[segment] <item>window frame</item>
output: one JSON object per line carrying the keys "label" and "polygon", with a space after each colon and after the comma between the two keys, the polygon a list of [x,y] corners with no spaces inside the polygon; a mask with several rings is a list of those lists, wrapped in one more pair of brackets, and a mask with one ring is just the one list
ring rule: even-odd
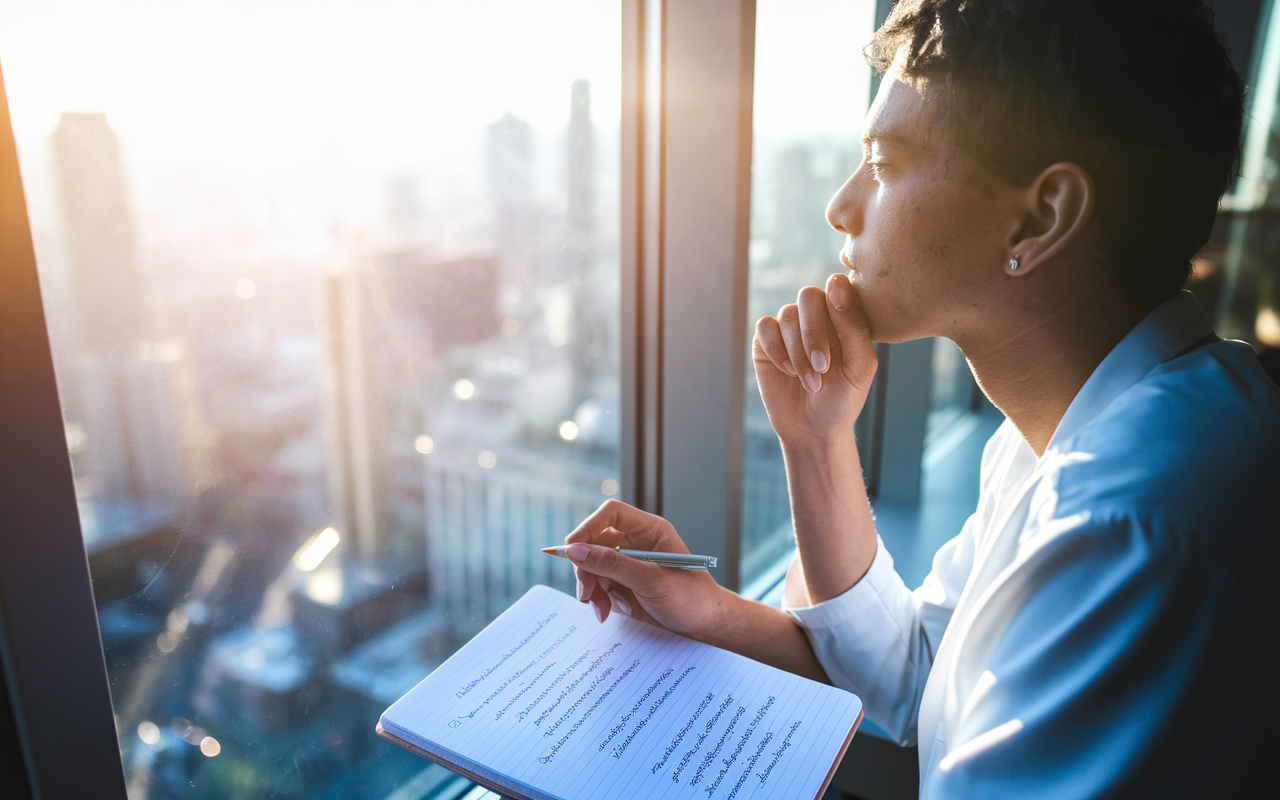
{"label": "window frame", "polygon": [[671,521],[693,551],[717,557],[720,566],[715,575],[723,585],[738,591],[745,376],[742,349],[746,337],[755,0],[623,0],[623,103],[622,116],[623,210],[622,229],[623,499]]}
{"label": "window frame", "polygon": [[127,794],[95,604],[71,472],[15,142],[0,69],[0,266],[0,422],[0,665],[8,692],[9,720],[15,735],[14,747],[0,753],[0,765],[22,764],[26,787],[4,785],[5,791],[32,798],[95,797],[124,800]]}

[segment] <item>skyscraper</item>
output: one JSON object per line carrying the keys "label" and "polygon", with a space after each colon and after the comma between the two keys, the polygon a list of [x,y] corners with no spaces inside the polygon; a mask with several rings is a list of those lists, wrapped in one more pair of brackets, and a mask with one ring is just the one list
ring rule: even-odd
{"label": "skyscraper", "polygon": [[589,254],[593,244],[596,226],[595,213],[596,193],[595,132],[592,122],[591,109],[590,82],[578,79],[572,84],[569,128],[568,135],[567,176],[568,191],[567,218],[571,242]]}
{"label": "skyscraper", "polygon": [[566,214],[566,239],[563,250],[566,276],[574,285],[573,317],[574,334],[569,341],[574,373],[573,402],[575,408],[598,394],[597,377],[610,367],[606,355],[609,351],[609,326],[605,318],[595,272],[597,252],[596,229],[596,165],[595,130],[592,122],[590,84],[584,79],[572,83],[566,166],[567,201]]}
{"label": "skyscraper", "polygon": [[774,164],[775,176],[773,243],[773,254],[782,267],[807,267],[818,261],[830,260],[828,227],[825,220],[825,209],[828,196],[828,186],[815,174],[812,148],[797,143],[784,149],[777,156]]}
{"label": "skyscraper", "polygon": [[117,137],[102,113],[62,113],[51,139],[58,203],[65,228],[70,276],[64,306],[49,309],[73,354],[60,363],[59,383],[69,425],[83,440],[74,463],[82,491],[91,496],[99,519],[86,519],[86,540],[91,550],[111,539],[139,536],[142,520],[156,517],[148,508],[176,506],[184,491],[181,460],[169,386],[172,348],[154,346],[145,286],[137,265],[135,231]]}
{"label": "skyscraper", "polygon": [[486,177],[493,209],[495,239],[506,282],[523,286],[531,281],[532,251],[536,219],[533,190],[533,133],[531,124],[508,113],[487,127],[485,138],[485,159]]}
{"label": "skyscraper", "polygon": [[62,215],[65,221],[73,274],[72,284],[78,289],[79,346],[97,353],[122,353],[137,345],[148,334],[142,282],[136,265],[134,221],[128,203],[117,137],[103,113],[63,113],[51,136]]}

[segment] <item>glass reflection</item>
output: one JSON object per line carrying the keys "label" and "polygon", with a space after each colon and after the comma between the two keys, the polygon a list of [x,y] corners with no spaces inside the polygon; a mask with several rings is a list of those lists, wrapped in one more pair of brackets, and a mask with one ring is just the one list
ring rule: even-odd
{"label": "glass reflection", "polygon": [[1280,16],[1273,2],[1268,2],[1260,15],[1253,66],[1249,79],[1248,108],[1240,177],[1234,191],[1223,198],[1212,238],[1193,263],[1193,272],[1188,285],[1211,317],[1220,336],[1247,341],[1254,346],[1264,367],[1280,383],[1280,236],[1276,220],[1280,200],[1280,117],[1277,113],[1277,103],[1280,99]]}

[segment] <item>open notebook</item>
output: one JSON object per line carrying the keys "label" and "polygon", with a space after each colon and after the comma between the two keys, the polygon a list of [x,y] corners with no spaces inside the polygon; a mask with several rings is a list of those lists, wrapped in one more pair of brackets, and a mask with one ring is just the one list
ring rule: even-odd
{"label": "open notebook", "polygon": [[819,798],[862,718],[862,704],[856,696],[616,614],[600,625],[589,607],[554,589],[537,585],[447,661],[383,713],[376,730],[383,737],[511,798],[576,800],[580,798]]}

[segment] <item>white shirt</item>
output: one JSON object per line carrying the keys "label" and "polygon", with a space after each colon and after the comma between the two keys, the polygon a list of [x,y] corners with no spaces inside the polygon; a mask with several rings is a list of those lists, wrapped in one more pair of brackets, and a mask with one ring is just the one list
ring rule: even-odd
{"label": "white shirt", "polygon": [[979,505],[958,536],[941,547],[922,586],[912,593],[899,577],[881,540],[869,572],[844,595],[808,608],[785,609],[802,625],[832,682],[862,696],[867,716],[904,744],[919,743],[922,798],[1243,796],[1280,745],[1280,606],[1273,576],[1280,567],[1280,394],[1245,343],[1212,341],[1212,327],[1193,297],[1185,292],[1153,311],[1112,350],[1077,394],[1039,460],[1007,419],[984,448]]}

